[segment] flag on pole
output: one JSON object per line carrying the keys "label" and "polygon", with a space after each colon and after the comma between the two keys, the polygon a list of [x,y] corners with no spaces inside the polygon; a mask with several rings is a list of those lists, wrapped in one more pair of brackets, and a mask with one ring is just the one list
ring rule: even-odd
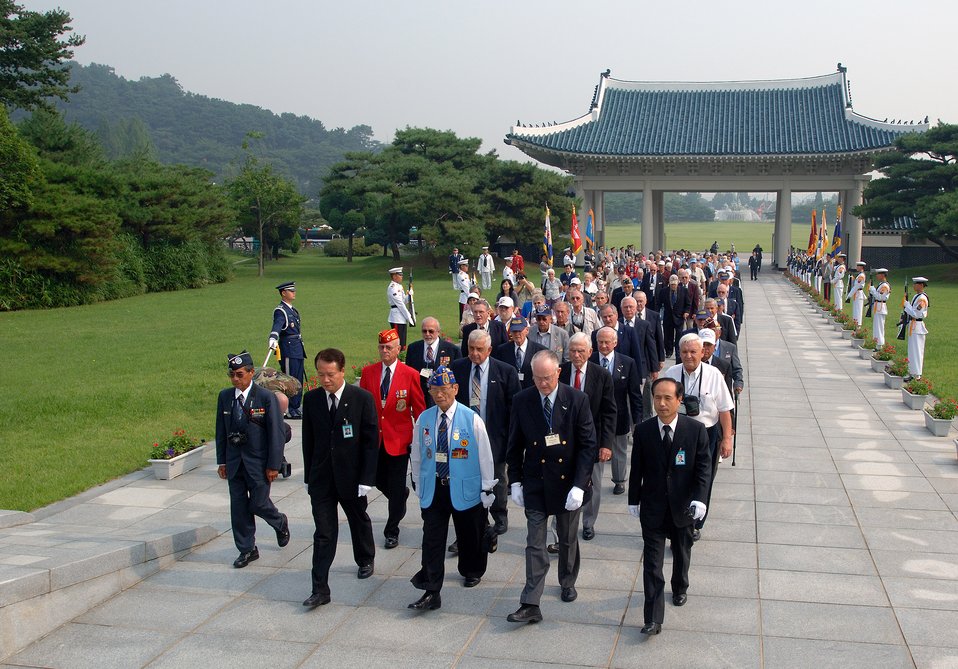
{"label": "flag on pole", "polygon": [[572,207],[571,232],[571,250],[574,255],[579,253],[582,248],[582,244],[576,212],[574,203]]}
{"label": "flag on pole", "polygon": [[594,214],[591,208],[588,213],[586,224],[586,251],[592,252],[595,246],[594,227],[593,223],[594,219]]}
{"label": "flag on pole", "polygon": [[818,236],[816,221],[816,214],[815,210],[812,210],[812,218],[810,234],[808,245],[808,252],[809,256],[815,254]]}
{"label": "flag on pole", "polygon": [[830,255],[835,256],[843,251],[842,222],[842,208],[839,202],[836,213],[836,221],[832,243],[830,249]]}
{"label": "flag on pole", "polygon": [[553,265],[552,231],[551,229],[550,212],[548,205],[546,205],[543,245],[543,252],[547,257],[550,266]]}
{"label": "flag on pole", "polygon": [[827,231],[826,210],[822,209],[821,224],[819,231],[819,240],[816,255],[816,259],[824,259],[829,243]]}

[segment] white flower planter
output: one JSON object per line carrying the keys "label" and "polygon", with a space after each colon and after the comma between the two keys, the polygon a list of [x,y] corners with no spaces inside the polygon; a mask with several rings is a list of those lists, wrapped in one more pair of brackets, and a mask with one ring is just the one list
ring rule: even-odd
{"label": "white flower planter", "polygon": [[150,459],[147,461],[151,464],[155,477],[162,480],[169,480],[198,467],[201,464],[202,458],[206,445],[204,444],[193,450],[170,459]]}
{"label": "white flower planter", "polygon": [[852,348],[857,349],[861,347],[864,342],[864,338],[858,338],[852,337],[851,340],[851,344],[850,344]]}
{"label": "white flower planter", "polygon": [[928,395],[915,395],[911,393],[903,387],[901,390],[903,403],[911,410],[923,410]]}
{"label": "white flower planter", "polygon": [[842,331],[842,335],[843,339],[850,340],[852,339],[853,330],[843,329]]}
{"label": "white flower planter", "polygon": [[946,437],[950,431],[952,421],[948,419],[938,419],[931,416],[927,410],[923,411],[926,427],[935,437]]}
{"label": "white flower planter", "polygon": [[871,359],[871,366],[873,371],[879,373],[884,372],[885,367],[889,364],[890,361],[878,360],[873,357]]}
{"label": "white flower planter", "polygon": [[864,360],[869,360],[874,353],[874,349],[870,349],[859,346],[858,350],[860,358]]}
{"label": "white flower planter", "polygon": [[901,389],[904,384],[903,377],[890,374],[886,371],[883,370],[884,382],[886,386],[891,389]]}

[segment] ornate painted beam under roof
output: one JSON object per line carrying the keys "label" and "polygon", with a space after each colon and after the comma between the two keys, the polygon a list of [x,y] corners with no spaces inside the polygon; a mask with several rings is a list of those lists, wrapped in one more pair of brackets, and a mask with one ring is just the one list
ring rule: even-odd
{"label": "ornate painted beam under roof", "polygon": [[867,163],[869,155],[890,148],[897,137],[906,132],[922,132],[928,129],[927,118],[921,123],[880,122],[853,111],[845,78],[845,68],[840,66],[836,73],[803,79],[727,82],[635,82],[612,79],[605,71],[593,97],[590,112],[569,122],[543,126],[515,125],[505,139],[506,143],[547,164],[577,172],[588,163],[698,163],[714,172],[722,162],[773,162],[797,164],[810,160]]}

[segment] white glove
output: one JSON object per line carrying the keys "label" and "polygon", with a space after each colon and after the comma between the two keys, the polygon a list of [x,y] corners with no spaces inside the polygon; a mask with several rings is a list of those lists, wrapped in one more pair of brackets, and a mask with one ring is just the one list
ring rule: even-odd
{"label": "white glove", "polygon": [[491,490],[498,484],[499,480],[498,477],[490,480],[482,480],[481,482],[482,490]]}
{"label": "white glove", "polygon": [[631,516],[638,518],[640,515],[640,505],[628,505],[628,511]]}
{"label": "white glove", "polygon": [[278,347],[278,341],[276,338],[270,337],[268,343],[268,348],[271,350],[276,350]]}
{"label": "white glove", "polygon": [[358,497],[365,497],[372,490],[372,486],[367,486],[360,484],[358,487]]}
{"label": "white glove", "polygon": [[565,509],[569,511],[574,511],[580,508],[583,502],[584,495],[584,491],[583,489],[573,486],[569,492],[565,504]]}
{"label": "white glove", "polygon": [[699,501],[692,501],[690,504],[690,509],[692,512],[693,520],[697,521],[701,520],[705,517],[707,508],[705,504]]}
{"label": "white glove", "polygon": [[491,493],[480,492],[480,499],[483,506],[486,509],[490,508],[493,503],[495,499],[495,495]]}
{"label": "white glove", "polygon": [[511,484],[511,496],[514,504],[516,504],[519,508],[524,507],[524,501],[522,484],[517,482]]}

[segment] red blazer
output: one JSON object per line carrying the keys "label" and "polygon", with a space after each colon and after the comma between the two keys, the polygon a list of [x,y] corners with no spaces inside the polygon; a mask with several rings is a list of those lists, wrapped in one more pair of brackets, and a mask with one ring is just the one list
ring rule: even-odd
{"label": "red blazer", "polygon": [[380,441],[389,455],[397,456],[407,454],[412,440],[414,422],[425,409],[424,397],[419,379],[420,375],[415,369],[399,361],[392,378],[385,406],[381,403],[380,382],[382,374],[382,362],[363,367],[359,386],[374,395],[380,434]]}

